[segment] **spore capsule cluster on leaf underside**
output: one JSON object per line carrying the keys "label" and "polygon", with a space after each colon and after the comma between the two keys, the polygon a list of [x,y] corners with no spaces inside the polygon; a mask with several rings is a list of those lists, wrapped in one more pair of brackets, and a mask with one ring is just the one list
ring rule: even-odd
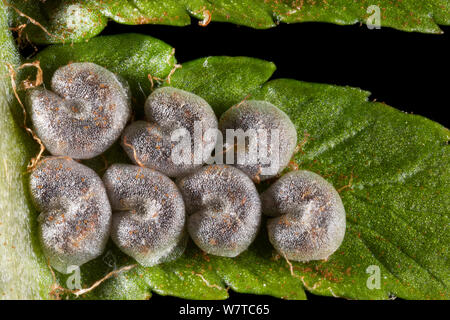
{"label": "spore capsule cluster on leaf underside", "polygon": [[[145,113],[148,121],[137,121],[125,128],[122,138],[122,146],[130,158],[134,163],[158,170],[170,177],[177,177],[185,175],[201,167],[203,163],[203,154],[211,155],[216,143],[216,135],[211,135],[210,139],[204,139],[205,133],[209,130],[213,132],[218,126],[216,117],[210,105],[202,98],[194,94],[179,89],[168,87],[163,87],[153,91],[146,101],[145,106]],[[180,155],[181,159],[177,160],[174,152],[177,145],[174,138],[180,138],[188,136],[194,139],[189,139],[187,147],[188,151],[185,155]],[[201,150],[201,159],[196,161],[193,150],[195,137]],[[178,137],[174,137],[175,132],[179,132]]]}
{"label": "spore capsule cluster on leaf underside", "polygon": [[114,164],[107,169],[103,179],[111,204],[114,213],[112,220],[111,237],[114,242],[122,251],[131,256],[143,266],[152,266],[159,263],[175,259],[183,253],[186,244],[185,223],[185,206],[181,195],[174,182],[164,175],[155,170],[127,164]]}
{"label": "spore capsule cluster on leaf underside", "polygon": [[41,212],[38,218],[39,225],[38,229],[41,245],[45,254],[53,268],[63,273],[69,272],[71,266],[79,266],[101,255],[104,249],[109,236],[111,220],[111,207],[102,181],[93,170],[69,158],[55,157],[48,157],[41,161],[30,176],[30,188],[33,201],[37,209]]}
{"label": "spore capsule cluster on leaf underside", "polygon": [[[130,96],[128,86],[122,79],[103,68],[91,63],[75,63],[59,68],[52,77],[52,92],[41,88],[32,89],[28,95],[28,104],[31,110],[33,126],[47,148],[55,156],[43,159],[32,173],[30,183],[32,197],[41,213],[39,217],[40,240],[52,267],[64,273],[70,265],[78,266],[100,255],[109,236],[120,249],[144,266],[151,266],[178,258],[184,251],[188,235],[206,253],[233,258],[248,248],[255,238],[260,226],[262,213],[272,216],[267,225],[270,241],[276,250],[288,259],[298,261],[326,259],[340,246],[345,233],[345,211],[338,193],[331,185],[318,175],[305,171],[291,172],[282,177],[260,196],[254,184],[278,176],[288,163],[294,153],[297,141],[297,131],[287,115],[275,106],[265,101],[243,101],[227,110],[218,121],[212,109],[204,99],[192,93],[169,87],[156,88],[145,103],[146,121],[136,121],[125,127],[130,115]],[[135,165],[113,164],[106,170],[102,181],[94,171],[71,159],[88,159],[102,153],[121,136],[121,146]],[[230,129],[244,134],[243,144],[239,145],[239,135],[230,140],[225,139]],[[256,150],[258,155],[265,154],[265,159],[245,157]],[[241,161],[239,152],[243,152],[245,161]],[[179,141],[186,143],[179,149]],[[226,162],[232,154],[231,163]],[[273,135],[264,135],[268,130]]]}
{"label": "spore capsule cluster on leaf underside", "polygon": [[188,216],[189,214],[187,228],[193,240],[203,251],[215,255],[230,257],[234,257],[246,250],[254,239],[259,228],[261,217],[261,205],[259,196],[255,186],[249,177],[235,167],[224,165],[208,165],[197,171],[178,180],[177,184],[185,200]]}
{"label": "spore capsule cluster on leaf underside", "polygon": [[66,156],[76,159],[89,159],[101,154],[109,148],[120,135],[130,116],[131,112],[129,88],[125,81],[106,69],[93,63],[73,63],[57,69],[52,78],[51,85],[52,91],[40,87],[29,90],[27,96],[28,103],[34,130],[50,153],[57,156]]}
{"label": "spore capsule cluster on leaf underside", "polygon": [[[297,132],[294,125],[286,114],[271,103],[264,101],[251,100],[244,101],[228,109],[221,117],[219,123],[219,127],[224,137],[228,137],[230,132],[239,132],[244,133],[244,137],[250,141],[242,145],[236,145],[237,141],[228,139],[225,145],[226,152],[225,156],[226,158],[231,154],[235,166],[245,172],[253,181],[258,182],[272,178],[279,174],[288,164],[294,153],[297,143]],[[251,157],[251,139],[255,140],[254,158]],[[239,154],[242,150],[246,157],[240,163],[239,158]]]}
{"label": "spore capsule cluster on leaf underside", "polygon": [[276,249],[288,259],[296,261],[305,261],[326,259],[339,248],[345,235],[346,219],[344,206],[338,193],[333,186],[320,176],[310,171],[300,170],[287,173],[277,181],[261,195],[264,213],[271,218],[267,224],[270,241]]}

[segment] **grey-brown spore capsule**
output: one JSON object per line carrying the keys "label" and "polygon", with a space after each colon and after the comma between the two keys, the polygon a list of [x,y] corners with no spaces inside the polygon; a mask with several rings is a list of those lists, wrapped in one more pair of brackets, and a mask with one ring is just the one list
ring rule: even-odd
{"label": "grey-brown spore capsule", "polygon": [[[168,87],[164,87],[155,90],[148,98],[145,104],[145,111],[148,122],[144,121],[138,121],[133,123],[126,128],[122,137],[122,145],[130,158],[134,163],[157,170],[171,177],[178,177],[193,171],[201,166],[205,158],[209,157],[215,146],[217,135],[217,119],[212,109],[206,101],[197,95],[179,89]],[[172,135],[176,129],[185,129],[190,136],[187,146],[190,150],[179,158],[184,161],[178,161],[172,157],[174,149],[181,141],[172,141]],[[203,154],[198,152],[199,158],[194,158],[194,139],[201,144]],[[204,134],[209,130],[215,134],[209,136]],[[195,126],[200,129],[195,132]]]}
{"label": "grey-brown spore capsule", "polygon": [[288,259],[296,261],[306,261],[326,259],[338,249],[344,238],[346,226],[346,216],[344,206],[338,193],[333,186],[320,176],[310,171],[294,171],[286,174],[277,181],[267,190],[261,196],[264,214],[274,217],[267,222],[269,240],[278,252],[285,255]]}
{"label": "grey-brown spore capsule", "polygon": [[113,164],[106,172],[103,179],[114,212],[111,233],[112,240],[122,251],[132,257],[143,266],[151,266],[176,259],[183,253],[187,242],[187,235],[185,231],[185,207],[181,194],[173,181],[164,175],[155,170],[132,165],[120,164]]}
{"label": "grey-brown spore capsule", "polygon": [[185,201],[186,209],[188,216],[188,221],[187,225],[189,233],[194,242],[205,252],[214,255],[229,257],[235,257],[248,248],[256,236],[261,221],[261,202],[254,184],[243,172],[233,167],[225,165],[209,165],[185,177],[179,179],[177,183]]}
{"label": "grey-brown spore capsule", "polygon": [[[283,170],[288,164],[295,150],[297,142],[297,132],[295,126],[286,114],[271,103],[264,101],[251,100],[244,101],[228,109],[221,117],[219,121],[219,127],[226,142],[228,138],[226,130],[229,129],[237,130],[241,129],[245,133],[254,130],[252,136],[256,136],[256,140],[258,144],[258,158],[254,160],[250,157],[249,148],[250,139],[246,137],[245,148],[240,148],[234,141],[235,146],[225,144],[226,152],[234,152],[234,165],[246,173],[253,181],[258,182],[268,179],[275,176]],[[244,152],[246,156],[244,163],[238,163],[238,152]],[[265,132],[267,140],[263,140],[262,136],[257,131]],[[278,144],[274,137],[278,134]],[[231,164],[227,160],[226,164]],[[268,171],[263,172],[263,168]],[[275,162],[273,159],[279,159]]]}
{"label": "grey-brown spore capsule", "polygon": [[129,88],[125,81],[106,69],[93,63],[73,63],[56,69],[51,82],[51,91],[41,88],[32,89],[27,92],[27,100],[34,128],[36,133],[51,154],[61,156],[66,156],[76,159],[87,159],[92,158],[102,153],[114,143],[119,137],[129,118],[131,113]]}
{"label": "grey-brown spore capsule", "polygon": [[32,199],[37,209],[42,212],[38,217],[40,241],[45,255],[49,260],[52,267],[62,273],[71,273],[70,266],[79,266],[101,255],[104,249],[109,236],[111,220],[111,210],[107,195],[101,179],[93,170],[69,158],[55,157],[49,157],[43,159],[33,171],[30,177],[30,187]]}

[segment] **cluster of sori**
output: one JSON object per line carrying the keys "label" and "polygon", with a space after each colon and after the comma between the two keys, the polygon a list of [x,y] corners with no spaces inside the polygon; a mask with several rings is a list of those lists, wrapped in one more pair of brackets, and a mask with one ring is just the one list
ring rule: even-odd
{"label": "cluster of sori", "polygon": [[[38,219],[40,244],[52,267],[65,274],[69,267],[81,265],[101,255],[110,236],[117,246],[143,266],[151,266],[176,259],[185,249],[189,236],[198,247],[209,254],[233,258],[246,250],[255,238],[260,227],[262,212],[268,216],[267,225],[269,240],[277,251],[288,259],[302,261],[326,259],[341,245],[345,232],[345,211],[339,195],[331,184],[315,173],[299,170],[286,173],[260,195],[254,183],[279,176],[293,156],[297,142],[296,128],[286,114],[269,102],[254,100],[244,101],[230,108],[217,120],[215,113],[207,102],[195,94],[169,87],[155,89],[145,103],[146,121],[136,121],[127,126],[131,112],[131,95],[125,80],[94,63],[73,63],[57,69],[52,78],[51,89],[35,88],[28,91],[27,102],[35,131],[51,155],[41,160],[30,175],[31,195],[37,209],[41,212]],[[122,147],[134,164],[111,164],[102,179],[92,170],[78,161],[100,155],[121,136]],[[276,131],[278,135],[270,137],[271,143],[257,144],[259,149],[264,148],[265,157],[239,161],[239,152],[250,153],[249,140],[268,140],[267,131]],[[222,134],[227,135],[232,129],[249,133],[244,138],[244,146],[236,146],[234,140],[223,143]],[[177,141],[188,139],[183,148],[173,140],[176,131]]]}

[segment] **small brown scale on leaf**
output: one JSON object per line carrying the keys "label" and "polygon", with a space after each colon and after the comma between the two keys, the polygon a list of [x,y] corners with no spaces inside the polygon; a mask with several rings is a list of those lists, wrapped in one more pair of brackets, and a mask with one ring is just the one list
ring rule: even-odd
{"label": "small brown scale on leaf", "polygon": [[301,170],[288,173],[283,176],[261,195],[264,214],[275,218],[269,219],[267,224],[270,241],[277,251],[288,259],[296,261],[306,261],[326,259],[338,249],[344,238],[346,226],[346,214],[341,198],[333,186],[320,176],[310,171]]}
{"label": "small brown scale on leaf", "polygon": [[[297,132],[294,125],[286,114],[271,103],[265,101],[251,100],[244,100],[226,111],[221,117],[219,121],[219,127],[226,142],[228,138],[227,135],[227,129],[241,130],[245,133],[250,133],[252,129],[255,132],[250,135],[255,136],[258,147],[258,157],[255,162],[251,157],[249,151],[249,140],[246,138],[244,149],[240,148],[234,141],[234,145],[225,144],[225,157],[227,152],[234,152],[234,165],[238,168],[246,173],[254,182],[258,183],[276,176],[287,166],[295,150],[297,142]],[[245,154],[245,162],[239,163],[237,152],[241,152]],[[262,172],[263,167],[266,169],[270,167],[275,167],[272,174]],[[272,138],[278,132],[278,149]],[[264,154],[271,161],[264,163],[260,154]],[[263,145],[263,136],[258,132],[265,132],[267,144]],[[277,158],[278,163],[272,161]]]}
{"label": "small brown scale on leaf", "polygon": [[69,158],[57,157],[49,157],[43,159],[33,171],[30,177],[30,188],[32,199],[37,209],[41,212],[38,218],[39,228],[39,237],[44,253],[49,260],[51,266],[60,272],[67,273],[70,266],[79,266],[99,256],[103,251],[109,236],[111,217],[111,210],[107,195],[101,180],[93,170]]}
{"label": "small brown scale on leaf", "polygon": [[[145,103],[145,112],[148,121],[137,121],[125,128],[122,138],[122,146],[132,161],[136,164],[157,170],[170,177],[178,177],[193,171],[202,165],[202,159],[198,164],[194,160],[194,153],[195,125],[201,125],[201,141],[203,153],[209,156],[214,148],[216,141],[216,135],[208,139],[204,139],[206,131],[210,129],[217,129],[217,119],[210,105],[202,98],[193,94],[179,89],[168,87],[164,87],[154,90]],[[176,143],[172,141],[172,133],[178,129],[185,129],[190,134],[191,150],[185,162],[175,163],[172,153]]]}
{"label": "small brown scale on leaf", "polygon": [[51,84],[52,92],[41,87],[27,90],[27,104],[30,110],[31,117],[36,133],[50,153],[59,156],[67,156],[77,159],[89,159],[101,154],[114,143],[120,135],[128,120],[131,112],[130,99],[130,92],[126,82],[111,72],[102,67],[92,63],[72,63],[56,70],[52,78]]}
{"label": "small brown scale on leaf", "polygon": [[203,251],[210,254],[228,257],[235,257],[248,248],[256,236],[261,221],[261,202],[255,186],[245,173],[236,168],[225,165],[208,165],[189,175],[179,179],[177,183],[184,199],[188,216],[187,228],[192,239]]}
{"label": "small brown scale on leaf", "polygon": [[140,264],[144,266],[151,266],[176,259],[183,253],[187,242],[187,235],[185,231],[185,207],[181,194],[172,180],[155,170],[127,164],[113,164],[107,169],[103,179],[114,213],[111,231],[111,236],[116,245],[125,253],[132,257]]}

